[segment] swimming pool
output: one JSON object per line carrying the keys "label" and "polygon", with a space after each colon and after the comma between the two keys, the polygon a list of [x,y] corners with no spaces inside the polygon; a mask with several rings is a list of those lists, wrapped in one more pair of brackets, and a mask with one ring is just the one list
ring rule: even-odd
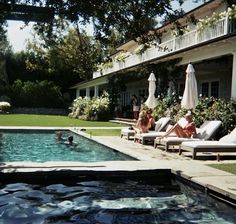
{"label": "swimming pool", "polygon": [[[0,162],[30,161],[33,162],[60,161],[70,161],[93,162],[102,161],[125,160],[135,160],[135,159],[98,143],[79,135],[73,133],[68,131],[63,131],[63,135],[65,140],[59,142],[56,137],[55,132],[42,130],[40,131],[17,131],[11,130],[13,131],[4,131],[0,138]],[[74,145],[64,144],[68,135],[73,135],[74,139]]]}
{"label": "swimming pool", "polygon": [[31,223],[35,224],[39,223],[56,224],[68,223],[93,224],[145,224],[168,223],[196,223],[233,224],[236,219],[235,208],[231,207],[216,200],[196,189],[193,189],[179,181],[174,179],[162,182],[156,175],[149,179],[140,176],[137,178],[115,177],[117,178],[88,178],[84,176],[83,177],[73,178],[73,182],[54,182],[41,184],[31,183],[9,183],[0,186],[0,222],[9,224],[14,223],[20,224]]}

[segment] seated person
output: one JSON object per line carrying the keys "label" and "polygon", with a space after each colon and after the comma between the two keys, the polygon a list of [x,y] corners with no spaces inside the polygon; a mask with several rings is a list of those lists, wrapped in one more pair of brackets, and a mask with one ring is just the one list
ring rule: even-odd
{"label": "seated person", "polygon": [[137,122],[135,126],[133,127],[136,133],[148,133],[149,129],[149,120],[145,111],[141,111],[139,114],[139,117]]}
{"label": "seated person", "polygon": [[155,120],[153,116],[152,115],[152,109],[148,109],[146,113],[147,113],[147,116],[149,120],[149,130],[155,130],[155,124],[156,126],[155,121]]}
{"label": "seated person", "polygon": [[187,121],[187,123],[184,128],[179,125],[178,123],[176,124],[167,131],[161,138],[167,137],[172,133],[174,132],[177,136],[178,137],[187,138],[191,138],[196,135],[196,128],[194,123],[192,119],[192,115],[189,113],[188,112],[185,116],[185,118]]}

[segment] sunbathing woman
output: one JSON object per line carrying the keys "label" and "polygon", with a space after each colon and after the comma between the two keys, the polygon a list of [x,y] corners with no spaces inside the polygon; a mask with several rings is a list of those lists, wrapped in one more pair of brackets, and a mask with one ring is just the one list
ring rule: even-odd
{"label": "sunbathing woman", "polygon": [[177,137],[188,138],[192,138],[195,134],[196,136],[196,128],[194,123],[192,119],[192,115],[188,113],[185,115],[185,119],[186,119],[188,123],[186,124],[184,128],[182,127],[177,123],[164,134],[161,138],[167,137],[172,133],[174,132],[177,136]]}
{"label": "sunbathing woman", "polygon": [[133,127],[136,133],[148,133],[149,129],[149,120],[145,111],[141,111],[139,114],[139,117],[137,122],[135,126]]}
{"label": "sunbathing woman", "polygon": [[156,126],[155,121],[155,120],[153,116],[152,115],[152,109],[148,109],[146,113],[149,120],[149,130],[155,130],[155,124]]}

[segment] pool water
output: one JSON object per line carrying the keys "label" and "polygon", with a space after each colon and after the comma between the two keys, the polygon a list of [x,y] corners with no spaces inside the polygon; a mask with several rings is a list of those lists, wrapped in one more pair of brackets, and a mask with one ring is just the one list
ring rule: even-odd
{"label": "pool water", "polygon": [[36,184],[18,183],[8,184],[0,186],[0,223],[15,224],[23,224],[27,223],[38,224],[62,224],[66,223],[93,224],[129,224],[184,223],[231,224],[235,223],[236,217],[235,209],[213,199],[201,192],[194,190],[174,181],[168,185],[163,185],[134,180],[127,180],[123,179],[122,181],[97,180],[93,181],[89,180],[81,180],[73,184],[57,183],[40,185]]}
{"label": "pool water", "polygon": [[[84,137],[74,134],[70,132],[63,132],[64,140],[59,142],[56,137],[55,132],[16,132],[4,132],[0,138],[0,162],[4,162],[23,161],[40,162],[53,161],[71,161],[94,162],[100,161],[123,160],[135,160],[135,159],[111,149]],[[73,134],[75,144],[71,145],[65,144],[66,137]]]}

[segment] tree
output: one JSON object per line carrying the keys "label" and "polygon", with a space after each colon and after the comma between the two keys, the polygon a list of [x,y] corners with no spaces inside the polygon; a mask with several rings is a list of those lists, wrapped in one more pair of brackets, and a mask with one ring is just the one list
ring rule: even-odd
{"label": "tree", "polygon": [[[28,56],[27,61],[27,68],[33,71],[40,72],[48,76],[47,79],[52,80],[56,83],[61,86],[64,91],[70,86],[76,82],[83,80],[86,80],[91,78],[94,71],[97,70],[97,64],[101,59],[101,48],[100,44],[91,37],[88,36],[83,32],[80,33],[78,29],[71,29],[68,24],[65,24],[65,22],[60,21],[60,29],[55,30],[51,30],[51,34],[53,35],[53,39],[49,36],[43,34],[37,35],[33,41],[29,41],[27,47],[27,52]],[[50,29],[50,25],[46,28]]]}
{"label": "tree", "polygon": [[7,32],[6,27],[6,22],[0,18],[0,84],[7,84],[8,82],[8,78],[6,70],[6,59],[5,61],[6,54],[7,54],[11,51],[11,47],[7,39],[6,32]]}
{"label": "tree", "polygon": [[[96,37],[102,40],[107,40],[113,30],[117,30],[121,33],[125,40],[130,39],[136,40],[140,36],[139,40],[146,40],[146,38],[141,38],[150,31],[155,30],[156,26],[156,18],[159,17],[163,18],[168,17],[173,18],[173,15],[178,16],[182,14],[182,10],[174,10],[172,7],[172,2],[178,2],[181,6],[185,0],[110,0],[102,0],[104,1],[90,0],[83,1],[81,0],[66,0],[62,1],[48,0],[47,1],[43,0],[32,1],[26,0],[6,0],[5,3],[10,3],[12,7],[23,4],[26,10],[22,13],[33,15],[35,8],[31,8],[27,9],[27,6],[35,6],[40,7],[38,11],[44,8],[50,9],[54,12],[54,16],[68,21],[77,26],[79,22],[83,24],[90,22],[91,18],[94,24]],[[41,27],[37,30],[40,32],[44,32],[45,24],[52,27],[54,25],[51,21],[46,23],[37,23]],[[45,14],[45,17],[51,17],[51,14]],[[50,28],[46,30],[50,35]]]}
{"label": "tree", "polygon": [[6,53],[6,70],[8,75],[9,83],[11,86],[13,84],[15,80],[19,79],[22,81],[29,81],[42,80],[46,78],[45,74],[44,74],[41,72],[33,72],[28,70],[26,65],[26,61],[28,57],[28,54],[25,52],[23,51],[15,53],[11,52],[10,51],[7,55]]}

